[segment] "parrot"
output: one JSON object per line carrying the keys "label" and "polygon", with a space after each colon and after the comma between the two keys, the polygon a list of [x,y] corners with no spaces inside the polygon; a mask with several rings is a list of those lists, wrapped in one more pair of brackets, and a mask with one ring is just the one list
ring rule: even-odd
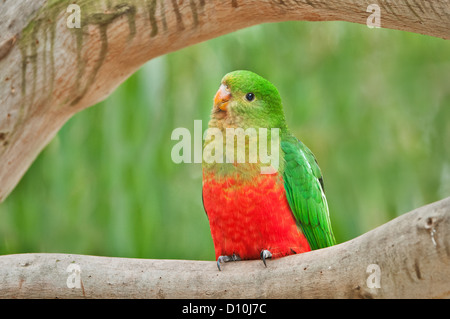
{"label": "parrot", "polygon": [[[203,153],[202,170],[202,201],[209,223],[217,264],[219,272],[226,261],[261,259],[267,268],[266,260],[302,253],[331,246],[336,244],[330,220],[329,210],[324,191],[323,177],[317,161],[311,150],[291,133],[287,126],[280,95],[276,87],[270,82],[256,73],[245,70],[239,70],[228,73],[223,77],[215,97],[207,130],[213,129],[224,134],[231,128],[254,129],[258,132],[263,128],[268,130],[267,136],[271,137],[271,129],[278,129],[278,144],[270,152],[279,151],[279,165],[263,175],[261,167],[266,166],[259,156],[255,162],[215,160],[207,162]],[[205,136],[203,144],[203,152],[217,138]],[[217,141],[225,147],[227,139]],[[245,147],[249,149],[250,137],[245,142]]]}

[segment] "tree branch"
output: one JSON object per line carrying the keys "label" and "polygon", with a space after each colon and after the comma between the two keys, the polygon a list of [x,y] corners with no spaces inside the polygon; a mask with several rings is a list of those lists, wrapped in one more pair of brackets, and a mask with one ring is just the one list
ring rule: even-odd
{"label": "tree branch", "polygon": [[220,273],[214,261],[154,260],[117,258],[59,254],[29,254],[0,256],[0,296],[4,298],[450,298],[450,198],[416,209],[350,241],[328,248],[268,261],[267,269],[260,261],[243,261],[226,263]]}
{"label": "tree branch", "polygon": [[38,154],[68,119],[75,113],[104,99],[123,81],[144,63],[157,56],[246,27],[267,22],[294,20],[322,21],[337,20],[364,23],[370,14],[366,11],[369,4],[378,3],[381,9],[381,26],[450,39],[450,8],[448,0],[425,1],[391,0],[376,1],[350,0],[259,1],[253,0],[214,1],[194,0],[185,1],[127,0],[79,0],[81,28],[69,28],[66,21],[71,17],[66,8],[74,1],[20,0],[2,0],[0,4],[0,178],[0,201],[4,200],[12,190]]}

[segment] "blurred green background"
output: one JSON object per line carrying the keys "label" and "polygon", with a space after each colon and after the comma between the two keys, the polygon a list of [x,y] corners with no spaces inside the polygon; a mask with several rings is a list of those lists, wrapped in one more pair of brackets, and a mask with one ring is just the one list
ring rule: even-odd
{"label": "blurred green background", "polygon": [[267,78],[278,87],[282,97],[288,123],[293,133],[315,153],[323,173],[332,222],[338,242],[349,240],[415,208],[450,195],[450,41],[398,31],[378,29],[342,22],[287,22],[252,27],[154,59],[145,65],[118,88],[107,100],[74,116],[39,156],[12,194],[0,206],[0,254],[35,252],[56,252],[128,257],[214,260],[214,249],[201,199],[201,164],[173,164],[170,154],[176,142],[171,140],[171,132],[178,127],[193,129],[194,119],[201,119],[206,127],[214,95],[224,74],[235,69],[249,69]]}

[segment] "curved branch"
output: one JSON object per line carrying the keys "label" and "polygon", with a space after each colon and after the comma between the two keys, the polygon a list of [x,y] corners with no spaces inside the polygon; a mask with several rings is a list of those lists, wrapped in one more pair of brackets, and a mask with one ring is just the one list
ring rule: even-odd
{"label": "curved branch", "polygon": [[157,56],[246,27],[262,23],[295,20],[321,21],[336,20],[365,23],[370,13],[366,12],[369,4],[378,3],[381,10],[381,26],[450,39],[450,8],[448,0],[426,1],[391,0],[375,1],[334,0],[272,1],[249,0],[215,1],[193,0],[186,1],[128,0],[80,0],[76,2],[80,9],[80,28],[69,28],[67,22],[72,16],[67,11],[70,1],[24,0],[5,0],[0,2],[0,178],[0,202],[10,193],[37,155],[69,118],[77,112],[104,99],[125,79],[147,61]]}
{"label": "curved branch", "polygon": [[401,216],[353,240],[328,248],[269,261],[266,269],[260,261],[241,261],[224,264],[220,273],[214,261],[157,260],[116,258],[60,254],[29,254],[0,256],[0,296],[4,298],[243,298],[450,298],[450,202],[450,198],[422,207]]}

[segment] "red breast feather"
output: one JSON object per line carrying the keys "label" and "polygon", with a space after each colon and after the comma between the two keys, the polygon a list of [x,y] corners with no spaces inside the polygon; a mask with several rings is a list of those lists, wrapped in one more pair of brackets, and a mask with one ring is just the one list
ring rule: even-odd
{"label": "red breast feather", "polygon": [[265,249],[269,250],[275,258],[297,253],[310,251],[309,243],[298,228],[286,198],[284,186],[281,178],[278,174],[266,175],[261,174],[250,181],[241,181],[230,177],[217,181],[213,174],[203,175],[203,203],[208,216],[217,259],[221,255],[238,255],[242,259],[259,259],[261,251]]}

